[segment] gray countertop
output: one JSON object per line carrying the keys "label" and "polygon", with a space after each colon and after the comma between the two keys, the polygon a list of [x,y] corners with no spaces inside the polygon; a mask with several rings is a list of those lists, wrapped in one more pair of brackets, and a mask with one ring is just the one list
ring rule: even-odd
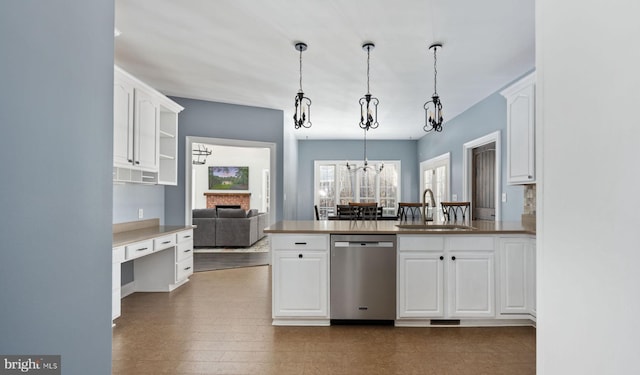
{"label": "gray countertop", "polygon": [[192,226],[155,226],[115,233],[113,233],[113,247],[121,246],[136,242],[154,238],[157,237],[168,234],[176,233],[184,230],[188,230],[192,229]]}
{"label": "gray countertop", "polygon": [[464,224],[472,227],[474,229],[421,229],[399,228],[395,224],[419,224],[422,222],[402,221],[356,221],[324,220],[322,221],[280,221],[266,228],[263,232],[276,234],[291,233],[332,233],[367,234],[432,234],[436,235],[449,234],[525,234],[536,235],[535,227],[517,222],[474,221],[462,223],[434,223],[430,222],[426,225],[451,224]]}

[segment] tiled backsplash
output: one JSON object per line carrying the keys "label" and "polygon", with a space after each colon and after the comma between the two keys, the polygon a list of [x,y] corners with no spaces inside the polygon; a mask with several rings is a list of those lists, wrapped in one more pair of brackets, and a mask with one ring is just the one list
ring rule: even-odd
{"label": "tiled backsplash", "polygon": [[531,214],[536,215],[536,184],[530,185],[524,185],[524,203],[523,214]]}

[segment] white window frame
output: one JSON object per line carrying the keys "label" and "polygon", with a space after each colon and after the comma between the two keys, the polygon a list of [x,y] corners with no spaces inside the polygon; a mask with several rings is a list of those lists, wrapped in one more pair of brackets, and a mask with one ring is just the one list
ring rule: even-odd
{"label": "white window frame", "polygon": [[[431,169],[435,169],[442,166],[446,166],[446,183],[444,195],[443,200],[447,201],[451,199],[451,153],[447,152],[433,158],[420,162],[420,185],[419,192],[420,196],[419,199],[422,200],[422,194],[424,194],[425,182],[424,175],[426,171]],[[438,206],[433,213],[440,214],[440,210]]]}

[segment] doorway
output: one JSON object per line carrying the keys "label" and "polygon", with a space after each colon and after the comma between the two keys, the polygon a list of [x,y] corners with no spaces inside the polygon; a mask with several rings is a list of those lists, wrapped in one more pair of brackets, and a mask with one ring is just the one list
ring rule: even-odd
{"label": "doorway", "polygon": [[495,142],[472,148],[472,195],[473,199],[472,212],[472,220],[495,220]]}
{"label": "doorway", "polygon": [[501,187],[501,135],[500,130],[468,142],[463,145],[463,200],[471,202],[473,219],[499,221],[501,220],[501,207],[500,203]]}

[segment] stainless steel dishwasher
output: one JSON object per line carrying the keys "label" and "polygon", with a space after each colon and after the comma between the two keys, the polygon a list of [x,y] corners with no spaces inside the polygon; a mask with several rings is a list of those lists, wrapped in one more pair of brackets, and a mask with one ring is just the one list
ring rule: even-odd
{"label": "stainless steel dishwasher", "polygon": [[396,235],[331,235],[330,284],[330,317],[332,321],[351,320],[394,320],[396,315]]}

